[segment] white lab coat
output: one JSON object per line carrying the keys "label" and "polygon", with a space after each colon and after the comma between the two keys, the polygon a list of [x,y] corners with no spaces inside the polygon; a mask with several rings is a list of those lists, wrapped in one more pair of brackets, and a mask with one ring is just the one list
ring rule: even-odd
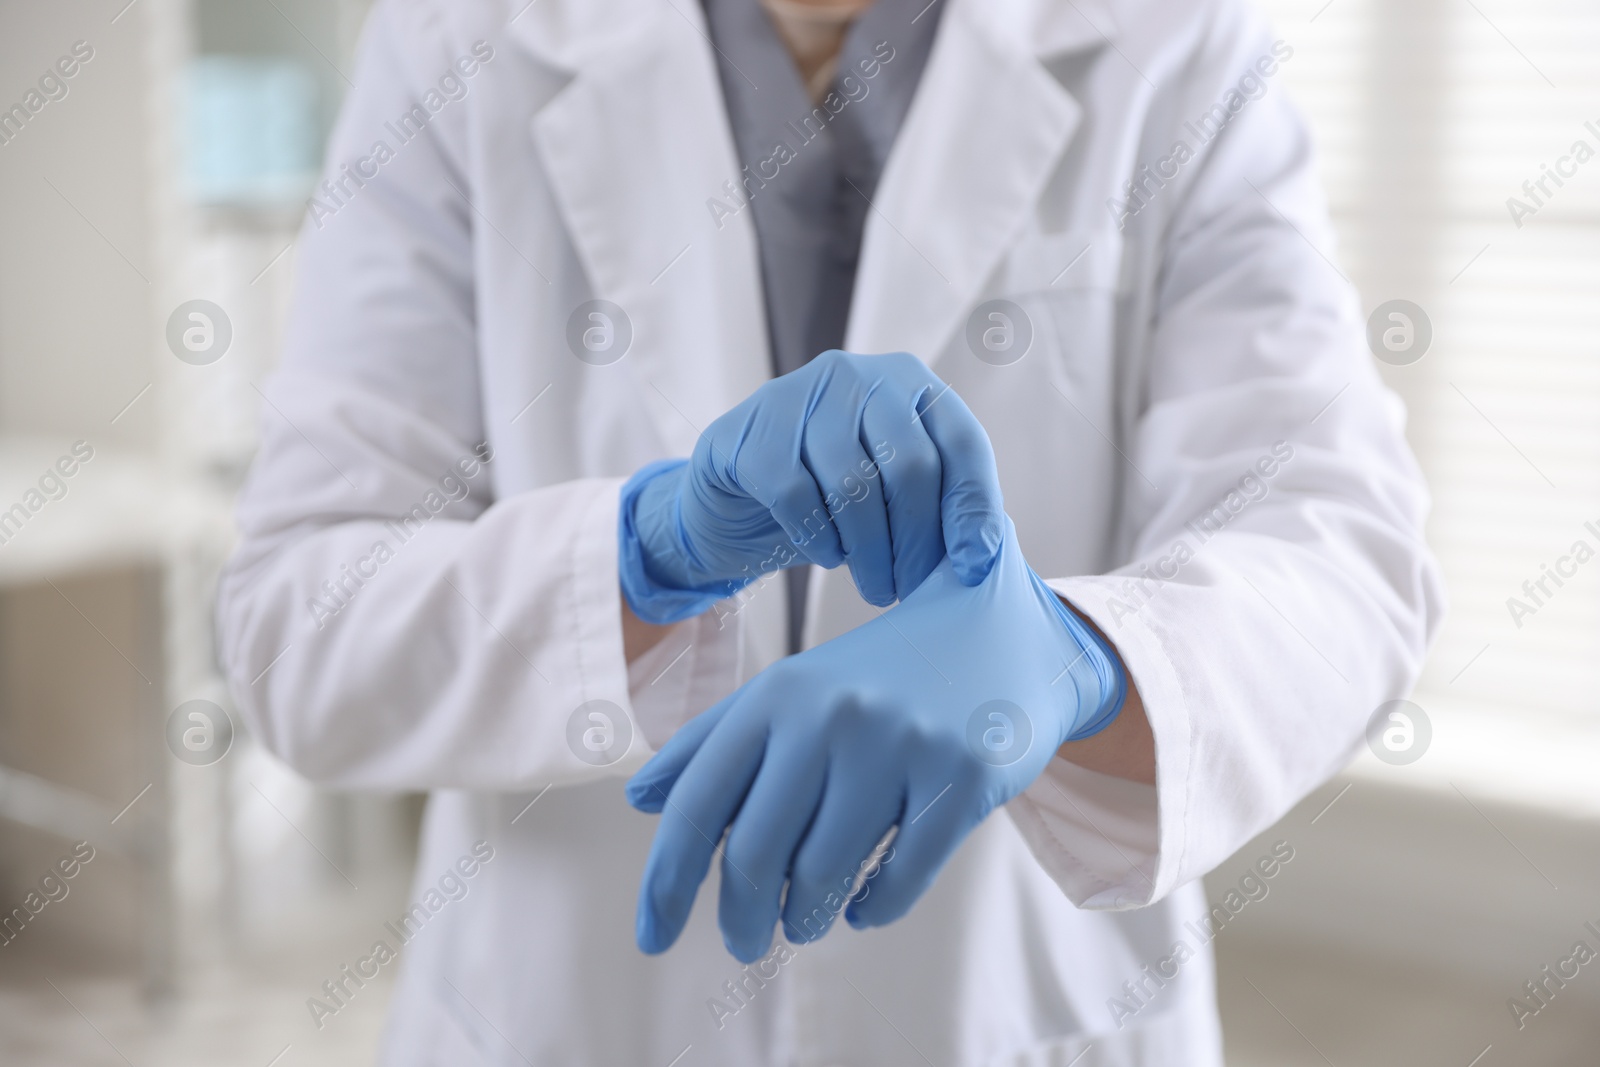
{"label": "white lab coat", "polygon": [[[267,390],[263,449],[238,511],[244,540],[220,591],[220,630],[238,704],[259,741],[311,779],[350,788],[431,789],[416,896],[484,839],[496,855],[406,948],[384,1064],[907,1065],[1038,1067],[1222,1063],[1200,877],[1348,761],[1372,709],[1411,686],[1439,612],[1437,577],[1422,539],[1426,495],[1402,437],[1401,412],[1364,352],[1357,298],[1330,262],[1332,238],[1304,124],[1284,98],[1280,72],[1203,148],[1191,127],[1273,51],[1272,34],[1237,0],[953,0],[867,221],[847,348],[917,353],[958,390],[992,435],[1010,511],[1031,565],[1113,639],[1142,695],[1158,749],[1155,788],[1102,777],[1057,761],[1037,784],[978,829],[907,919],[865,934],[841,926],[765,978],[745,976],[716,935],[714,873],[678,946],[646,959],[631,940],[638,879],[655,820],[626,808],[620,784],[673,729],[781,654],[783,583],[766,586],[743,607],[687,621],[630,671],[622,650],[615,548],[617,487],[641,463],[690,451],[699,430],[770,376],[750,212],[712,212],[739,174],[699,4],[674,0],[379,0],[330,157],[376,176],[321,196],[299,251],[298,290],[283,366]],[[974,357],[965,324],[978,303],[998,297],[1023,307],[1034,337],[1022,360],[998,367]],[[579,361],[567,347],[568,316],[592,297],[622,306],[633,330],[626,356],[606,366]],[[626,759],[592,767],[568,747],[568,717],[592,699],[619,705],[635,733]],[[813,644],[856,624],[867,613],[843,571],[815,573],[807,635]],[[1196,152],[1144,181],[1139,210],[1117,222],[1126,182],[1182,139]],[[461,77],[465,99],[428,94],[481,39],[493,56]],[[480,441],[493,448],[493,465],[431,492]],[[391,123],[420,101],[430,114],[424,134],[400,145]]]}

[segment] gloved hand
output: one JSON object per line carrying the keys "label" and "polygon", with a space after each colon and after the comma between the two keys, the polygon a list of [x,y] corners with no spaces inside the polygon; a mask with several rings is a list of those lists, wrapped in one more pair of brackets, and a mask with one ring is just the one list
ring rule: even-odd
{"label": "gloved hand", "polygon": [[645,622],[665,624],[688,618],[767,573],[808,562],[830,568],[846,562],[864,599],[883,607],[909,595],[948,553],[961,580],[973,584],[986,576],[1001,538],[1004,514],[996,466],[987,434],[959,397],[918,359],[905,353],[865,356],[830,350],[788,375],[770,381],[706,428],[688,462],[674,460],[648,465],[624,485],[619,529],[621,586],[631,608]]}
{"label": "gloved hand", "polygon": [[947,560],[901,604],[867,624],[801,654],[783,659],[681,729],[627,785],[630,804],[663,815],[642,877],[636,939],[646,953],[665,951],[681,931],[725,828],[719,920],[728,951],[746,963],[766,953],[781,909],[785,936],[796,944],[822,936],[853,887],[851,879],[892,826],[894,859],[877,870],[869,894],[851,901],[846,919],[857,928],[890,923],[911,908],[967,833],[998,806],[1020,793],[1043,771],[1062,743],[1095,734],[1116,718],[1126,694],[1126,678],[1114,651],[1047,588],[1024,561],[1008,517],[1003,544],[989,575],[974,588],[961,584]]}

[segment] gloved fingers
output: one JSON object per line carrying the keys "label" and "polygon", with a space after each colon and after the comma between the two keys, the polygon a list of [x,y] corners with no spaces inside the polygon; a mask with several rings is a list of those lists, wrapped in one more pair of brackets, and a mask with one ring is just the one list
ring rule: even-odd
{"label": "gloved fingers", "polygon": [[886,511],[892,550],[896,599],[905,600],[937,566],[945,554],[941,512],[942,465],[939,452],[923,425],[912,398],[899,389],[878,389],[869,396],[861,417],[861,443],[877,466]]}
{"label": "gloved fingers", "polygon": [[664,951],[675,942],[688,918],[699,887],[728,824],[740,806],[761,762],[766,740],[766,728],[758,722],[725,720],[701,747],[667,795],[660,822],[643,872],[636,923],[636,940],[641,950],[649,954]]}
{"label": "gloved fingers", "polygon": [[851,901],[845,919],[856,929],[885,925],[903,917],[927,889],[976,822],[971,815],[974,804],[960,785],[932,780],[908,789],[905,807],[893,845],[893,861],[884,862],[870,884],[870,891]]}
{"label": "gloved fingers", "polygon": [[1004,536],[1004,508],[994,451],[985,429],[953,389],[947,386],[941,391],[929,391],[918,403],[919,420],[940,453],[942,476],[941,512],[944,544],[958,578],[968,586],[980,584],[988,574]]}
{"label": "gloved fingers", "polygon": [[[691,466],[698,477],[690,480],[694,505],[710,521],[696,524],[700,539],[708,536],[736,554],[755,551],[770,559],[787,543],[809,562],[824,562],[805,554],[808,546],[836,565],[843,557],[814,484],[800,459],[803,423],[799,415],[807,409],[807,385],[784,377],[772,380],[714,422],[699,438]],[[806,519],[813,518],[808,538]],[[780,531],[775,539],[772,525]],[[812,517],[821,515],[821,525]]]}
{"label": "gloved fingers", "polygon": [[899,817],[905,795],[897,780],[885,781],[884,768],[865,758],[830,767],[828,787],[793,862],[783,913],[785,936],[793,943],[802,943],[820,938],[844,910],[863,865]]}
{"label": "gloved fingers", "polygon": [[816,367],[808,367],[765,383],[751,398],[717,421],[735,434],[738,443],[735,475],[742,490],[764,505],[803,558],[828,569],[843,563],[844,553],[821,492],[802,458],[808,420],[820,406],[831,377],[831,362],[823,361]]}
{"label": "gloved fingers", "polygon": [[629,804],[639,811],[652,814],[662,811],[667,797],[679,776],[732,705],[736,692],[680,727],[667,742],[626,784],[625,794]]}
{"label": "gloved fingers", "polygon": [[766,488],[747,463],[750,452],[762,452],[761,443],[771,426],[766,414],[774,405],[776,392],[781,391],[780,379],[768,382],[718,417],[702,432],[697,440],[693,463],[700,475],[727,491],[755,498],[762,496]]}
{"label": "gloved fingers", "polygon": [[797,552],[807,561],[828,568],[839,566],[846,558],[838,534],[815,479],[802,460],[803,426],[795,426],[793,440],[785,441],[781,447],[769,447],[757,456],[747,450],[740,467],[749,467],[762,484],[765,495],[760,498]]}
{"label": "gloved fingers", "polygon": [[860,444],[857,414],[853,406],[846,410],[820,409],[807,424],[802,459],[820,491],[856,585],[864,599],[877,606],[886,607],[896,600],[890,528],[879,478],[865,478],[865,472],[874,468]]}
{"label": "gloved fingers", "polygon": [[719,920],[725,944],[731,954],[746,964],[762,957],[769,950],[782,905],[783,888],[796,850],[816,808],[826,780],[827,753],[820,737],[815,745],[789,743],[780,752],[770,743],[761,768],[729,832],[723,850]]}

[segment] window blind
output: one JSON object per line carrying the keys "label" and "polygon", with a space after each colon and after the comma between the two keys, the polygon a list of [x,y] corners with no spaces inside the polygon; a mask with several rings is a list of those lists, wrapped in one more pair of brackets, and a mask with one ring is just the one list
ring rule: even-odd
{"label": "window blind", "polygon": [[[1429,536],[1445,570],[1451,609],[1415,698],[1425,707],[1469,704],[1501,715],[1600,718],[1600,63],[1600,6],[1573,0],[1410,0],[1403,4],[1357,0],[1269,0],[1263,7],[1296,51],[1284,81],[1314,125],[1346,270],[1361,291],[1367,313],[1388,299],[1405,298],[1422,305],[1433,325],[1433,345],[1419,363],[1381,370],[1410,406],[1409,434],[1435,494]],[[1572,550],[1581,540],[1596,555],[1580,563]]]}

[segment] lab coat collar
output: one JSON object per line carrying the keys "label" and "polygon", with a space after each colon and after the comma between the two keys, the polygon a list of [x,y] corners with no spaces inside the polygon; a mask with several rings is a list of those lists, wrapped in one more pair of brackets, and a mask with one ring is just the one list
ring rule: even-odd
{"label": "lab coat collar", "polygon": [[958,6],[997,36],[1006,37],[1019,50],[1042,60],[1111,43],[1119,36],[1119,29],[1112,12],[1112,0],[1014,0],[1008,3],[997,0],[960,0]]}
{"label": "lab coat collar", "polygon": [[754,229],[747,209],[725,216],[711,211],[711,200],[729,200],[724,184],[740,176],[701,8],[696,0],[540,0],[508,28],[541,62],[570,74],[570,80],[532,117],[531,133],[594,297],[619,305],[631,321],[633,342],[622,363],[609,368],[631,377],[668,454],[687,454],[706,424],[755,390],[771,373]]}
{"label": "lab coat collar", "polygon": [[506,35],[546,64],[570,74],[593,69],[596,62],[632,41],[655,39],[660,22],[674,17],[674,9],[696,24],[704,25],[697,0],[536,0],[502,0],[508,16]]}
{"label": "lab coat collar", "polygon": [[[724,188],[741,177],[701,5],[695,0],[539,0],[509,22],[508,34],[543,63],[571,77],[532,120],[532,134],[595,296],[619,304],[632,320],[634,342],[627,358],[668,453],[685,454],[707,422],[758,387],[771,368],[755,237],[749,211],[714,213],[711,200],[738,203]],[[1080,122],[1081,108],[1044,66],[1044,59],[1104,44],[1116,32],[1103,0],[952,0],[917,94],[886,166],[866,227],[846,347],[866,353],[904,349],[934,363],[1020,228]]]}
{"label": "lab coat collar", "polygon": [[986,282],[1025,223],[1081,122],[1082,108],[1046,68],[1044,59],[1103,45],[1115,31],[1101,4],[1078,0],[1068,5],[1017,0],[1010,4],[955,0],[937,39],[921,86],[890,156],[868,220],[846,346],[865,353],[904,349],[934,364],[961,327]]}
{"label": "lab coat collar", "polygon": [[[668,47],[675,43],[659,34],[660,24],[680,21],[696,29],[708,43],[703,11],[698,0],[534,0],[506,0],[508,36],[548,65],[571,74],[593,69],[592,64],[617,47],[641,40]],[[1120,35],[1108,0],[975,0],[950,0],[950,7],[958,10],[966,25],[976,25],[991,37],[1006,41],[1009,51],[1044,59],[1109,43]]]}

